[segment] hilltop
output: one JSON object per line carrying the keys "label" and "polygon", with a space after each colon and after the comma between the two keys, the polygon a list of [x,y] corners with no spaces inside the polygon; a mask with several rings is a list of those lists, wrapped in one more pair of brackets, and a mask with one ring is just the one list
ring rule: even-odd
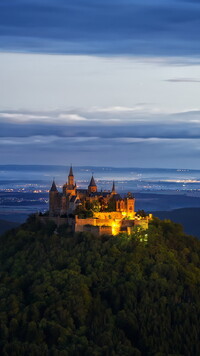
{"label": "hilltop", "polygon": [[119,356],[123,355],[148,356],[183,355],[191,356],[200,354],[200,343],[199,339],[200,329],[199,321],[200,309],[200,243],[197,239],[185,234],[181,226],[170,221],[153,220],[149,226],[147,242],[143,236],[147,233],[138,229],[129,237],[125,234],[111,237],[103,236],[96,238],[89,233],[72,233],[66,225],[56,230],[53,222],[45,226],[31,217],[26,223],[0,237],[0,257],[1,279],[0,343],[1,355],[68,355],[73,356],[96,355]]}

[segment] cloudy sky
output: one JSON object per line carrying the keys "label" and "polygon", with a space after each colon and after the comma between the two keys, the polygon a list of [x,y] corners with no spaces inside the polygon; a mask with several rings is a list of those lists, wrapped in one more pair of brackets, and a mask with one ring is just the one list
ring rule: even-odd
{"label": "cloudy sky", "polygon": [[0,7],[0,164],[54,164],[95,165],[145,167],[200,168],[200,2],[196,0],[31,0],[1,0]]}

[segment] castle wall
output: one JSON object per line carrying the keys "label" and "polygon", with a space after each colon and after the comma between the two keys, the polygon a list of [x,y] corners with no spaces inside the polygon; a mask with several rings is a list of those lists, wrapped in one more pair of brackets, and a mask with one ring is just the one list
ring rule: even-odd
{"label": "castle wall", "polygon": [[58,226],[65,225],[63,224],[68,224],[69,222],[67,218],[63,218],[59,216],[54,217],[52,216],[38,216],[38,219],[45,224],[51,221],[52,221]]}
{"label": "castle wall", "polygon": [[126,231],[129,233],[134,226],[141,226],[144,230],[148,229],[148,224],[151,217],[141,218],[134,217],[133,219],[123,219],[123,215],[116,212],[112,212],[110,216],[112,217],[110,218],[109,219],[106,212],[106,217],[107,218],[103,218],[104,217],[105,213],[98,213],[94,215],[101,216],[102,218],[97,218],[95,217],[93,218],[79,219],[77,215],[75,218],[75,231],[88,231],[92,232],[92,228],[88,226],[92,226],[95,227],[94,232],[95,230],[95,234],[97,234],[97,230],[99,235],[103,234],[102,230],[103,231],[108,231],[104,234],[109,234],[116,235],[121,231]]}
{"label": "castle wall", "polygon": [[148,230],[148,225],[149,219],[147,218],[149,217],[138,220],[135,220],[134,222],[134,226],[139,226],[146,230],[147,228]]}
{"label": "castle wall", "polygon": [[[103,219],[97,218],[93,218],[79,219],[76,215],[75,220],[75,232],[78,231],[85,231],[84,228],[84,226],[93,226],[98,227],[98,232],[100,235],[104,233],[115,235],[116,235],[120,232],[121,222],[122,221],[120,217],[120,219],[107,219],[109,218]],[[103,231],[107,231],[108,232],[103,232]]]}
{"label": "castle wall", "polygon": [[99,228],[98,226],[88,225],[83,225],[75,224],[75,232],[89,232],[95,235],[95,236],[99,236]]}
{"label": "castle wall", "polygon": [[85,225],[102,226],[113,226],[113,222],[114,223],[118,224],[121,223],[121,218],[117,219],[113,219],[112,217],[111,219],[105,218],[107,219],[101,218],[95,218],[97,217],[91,218],[79,219],[78,216],[75,216],[75,224],[78,225]]}
{"label": "castle wall", "polygon": [[75,232],[89,232],[98,237],[98,236],[105,235],[112,235],[112,227],[110,226],[101,226],[87,225],[80,225],[76,224],[75,227]]}
{"label": "castle wall", "polygon": [[99,233],[100,237],[102,235],[112,235],[112,228],[109,226],[100,226],[99,229]]}
{"label": "castle wall", "polygon": [[129,235],[134,226],[141,226],[145,231],[148,227],[149,217],[137,219],[130,220],[114,219],[99,219],[95,218],[79,219],[76,215],[75,220],[71,218],[63,218],[59,216],[54,217],[52,216],[38,216],[41,222],[45,224],[52,221],[58,226],[65,225],[63,224],[68,224],[72,227],[75,232],[90,232],[96,236],[100,236],[105,234],[108,235],[117,235],[121,231],[126,231]]}
{"label": "castle wall", "polygon": [[123,220],[122,223],[122,227],[125,228],[129,227],[133,227],[134,225],[135,220],[131,220],[133,219],[129,220]]}
{"label": "castle wall", "polygon": [[100,219],[108,219],[106,220],[115,219],[122,219],[123,217],[123,216],[122,212],[116,212],[118,211],[114,212],[116,211],[112,212],[96,212],[94,213],[94,217]]}

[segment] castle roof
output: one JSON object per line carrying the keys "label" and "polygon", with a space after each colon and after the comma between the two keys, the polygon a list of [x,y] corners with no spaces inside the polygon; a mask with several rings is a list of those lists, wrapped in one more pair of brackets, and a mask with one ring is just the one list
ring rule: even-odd
{"label": "castle roof", "polygon": [[57,190],[57,188],[54,180],[53,179],[52,185],[50,191],[52,192],[56,192]]}
{"label": "castle roof", "polygon": [[76,201],[77,197],[78,196],[73,196],[70,198],[70,202],[74,203]]}
{"label": "castle roof", "polygon": [[77,190],[78,193],[86,194],[87,193],[87,189],[83,189],[79,188]]}
{"label": "castle roof", "polygon": [[69,176],[73,176],[73,172],[72,165],[70,167]]}
{"label": "castle roof", "polygon": [[115,182],[113,180],[112,193],[115,193],[116,192],[115,187]]}
{"label": "castle roof", "polygon": [[76,196],[72,196],[70,199],[70,203],[75,203],[80,204],[81,203],[80,199]]}
{"label": "castle roof", "polygon": [[110,196],[110,192],[104,192],[100,191],[102,192],[92,192],[88,195],[91,197],[95,197],[97,196],[101,197],[105,197]]}
{"label": "castle roof", "polygon": [[89,187],[94,187],[95,186],[96,188],[96,184],[93,176],[92,174],[92,177],[90,181]]}
{"label": "castle roof", "polygon": [[111,198],[114,199],[116,201],[123,200],[123,199],[120,194],[116,194]]}

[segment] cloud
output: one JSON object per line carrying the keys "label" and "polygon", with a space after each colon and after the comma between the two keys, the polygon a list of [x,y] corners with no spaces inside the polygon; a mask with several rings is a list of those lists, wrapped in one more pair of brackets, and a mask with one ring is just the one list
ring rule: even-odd
{"label": "cloud", "polygon": [[72,0],[64,1],[52,0],[47,2],[27,1],[2,0],[0,6],[0,45],[1,49],[13,51],[25,51],[49,53],[63,53],[109,55],[119,55],[190,56],[198,56],[200,52],[199,36],[200,28],[200,5],[198,1],[170,0],[157,1],[153,0],[148,2],[144,0],[106,0],[99,1],[87,0]]}
{"label": "cloud", "polygon": [[0,137],[4,138],[11,137],[35,137],[44,136],[42,137],[72,138],[80,140],[97,138],[122,140],[127,139],[148,139],[152,138],[165,139],[200,139],[200,110],[196,109],[187,111],[177,112],[167,112],[160,110],[152,105],[148,105],[144,103],[132,108],[122,107],[112,107],[101,109],[95,108],[70,110],[63,112],[58,111],[40,112],[14,112],[10,111],[6,112],[0,112]]}
{"label": "cloud", "polygon": [[[191,110],[183,112],[169,113],[161,112],[157,115],[153,113],[155,107],[144,103],[139,105],[141,109],[140,116],[135,108],[127,107],[109,107],[107,111],[94,108],[63,111],[35,112],[27,111],[14,111],[0,112],[0,164],[31,164],[48,164],[63,164],[63,162],[73,162],[77,165],[101,165],[151,167],[180,167],[196,168],[198,164],[200,151],[200,110]],[[30,118],[28,120],[21,122],[21,117]]]}
{"label": "cloud", "polygon": [[39,121],[49,119],[49,116],[43,115],[32,114],[26,113],[28,114],[13,112],[1,112],[0,114],[0,118],[9,119],[13,120],[14,121],[20,122],[24,122],[32,120],[36,121],[37,120]]}
{"label": "cloud", "polygon": [[84,121],[88,120],[84,117],[76,114],[60,114],[58,117],[58,119],[64,120],[69,121],[67,120],[74,121]]}
{"label": "cloud", "polygon": [[21,139],[17,138],[12,138],[2,145],[0,140],[1,159],[0,164],[31,164],[63,164],[72,162],[76,165],[83,165],[127,167],[171,167],[180,168],[185,167],[192,168],[196,168],[199,160],[200,144],[200,139],[196,140],[172,139],[143,139],[121,140],[101,138],[97,138],[90,140],[86,139],[79,142],[75,137],[68,139],[60,137],[55,137],[51,140],[35,137]]}
{"label": "cloud", "polygon": [[1,146],[12,145],[18,146],[20,145],[24,146],[25,145],[37,144],[44,145],[52,143],[58,139],[58,137],[52,136],[48,136],[42,135],[44,136],[37,136],[19,137],[11,137],[1,138],[0,143]]}
{"label": "cloud", "polygon": [[200,79],[192,78],[173,78],[169,79],[164,80],[168,82],[179,83],[200,83]]}

